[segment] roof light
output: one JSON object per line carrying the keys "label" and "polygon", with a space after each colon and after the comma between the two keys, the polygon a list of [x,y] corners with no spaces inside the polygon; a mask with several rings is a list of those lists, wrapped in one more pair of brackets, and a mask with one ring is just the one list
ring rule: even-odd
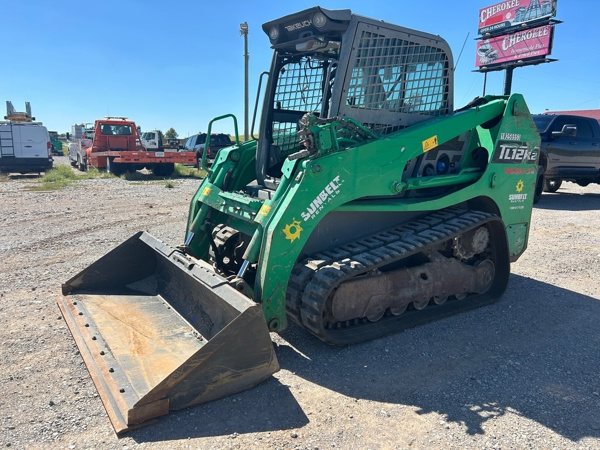
{"label": "roof light", "polygon": [[322,28],[327,23],[327,19],[325,15],[323,13],[319,12],[313,17],[313,25],[318,28]]}
{"label": "roof light", "polygon": [[272,40],[277,40],[279,36],[279,29],[276,27],[274,26],[270,28],[269,33],[269,38]]}

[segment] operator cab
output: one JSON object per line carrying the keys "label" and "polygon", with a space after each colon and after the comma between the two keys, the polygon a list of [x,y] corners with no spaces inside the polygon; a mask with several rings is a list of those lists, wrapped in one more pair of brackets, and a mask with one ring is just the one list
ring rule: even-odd
{"label": "operator cab", "polygon": [[450,49],[446,42],[440,37],[353,14],[348,10],[331,10],[316,7],[263,24],[263,29],[269,37],[274,53],[264,100],[257,149],[257,183],[267,190],[275,190],[278,184],[284,159],[302,149],[298,133],[300,119],[308,112],[322,119],[351,118],[361,123],[380,136],[437,116],[447,115],[452,112],[453,61]]}

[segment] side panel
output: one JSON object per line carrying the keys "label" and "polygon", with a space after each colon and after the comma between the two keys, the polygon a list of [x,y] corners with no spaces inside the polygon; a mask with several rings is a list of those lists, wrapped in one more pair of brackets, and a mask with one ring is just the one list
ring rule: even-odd
{"label": "side panel", "polygon": [[[47,145],[50,140],[46,127],[21,125],[12,128],[20,128],[21,145],[15,148],[15,156],[27,158],[48,158],[48,147]],[[16,153],[20,150],[20,154]]]}

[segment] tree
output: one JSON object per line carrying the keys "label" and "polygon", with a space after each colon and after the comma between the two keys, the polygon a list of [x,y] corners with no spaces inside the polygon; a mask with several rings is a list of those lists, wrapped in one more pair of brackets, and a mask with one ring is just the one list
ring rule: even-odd
{"label": "tree", "polygon": [[166,131],[164,136],[167,138],[178,138],[178,134],[172,126],[170,129]]}

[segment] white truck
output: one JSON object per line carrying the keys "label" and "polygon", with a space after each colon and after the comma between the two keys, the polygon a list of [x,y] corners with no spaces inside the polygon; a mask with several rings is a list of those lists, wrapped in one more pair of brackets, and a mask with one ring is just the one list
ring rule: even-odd
{"label": "white truck", "polygon": [[53,165],[52,146],[47,128],[40,122],[34,122],[35,118],[31,114],[30,102],[26,102],[26,112],[17,112],[10,101],[7,101],[7,115],[3,118],[7,121],[0,121],[0,172],[7,173],[42,173],[51,169]]}
{"label": "white truck", "polygon": [[142,146],[148,151],[163,151],[163,133],[159,130],[152,130],[150,131],[144,132],[141,134]]}
{"label": "white truck", "polygon": [[71,134],[68,135],[68,147],[69,159],[71,166],[76,167],[82,171],[86,171],[88,167],[86,148],[91,147],[94,134],[94,123],[89,123],[87,124],[76,124],[71,126]]}
{"label": "white truck", "polygon": [[144,132],[141,134],[142,144],[144,148],[148,151],[176,151],[179,147],[179,143],[178,139],[174,138],[166,138],[160,130],[152,130],[150,131]]}

